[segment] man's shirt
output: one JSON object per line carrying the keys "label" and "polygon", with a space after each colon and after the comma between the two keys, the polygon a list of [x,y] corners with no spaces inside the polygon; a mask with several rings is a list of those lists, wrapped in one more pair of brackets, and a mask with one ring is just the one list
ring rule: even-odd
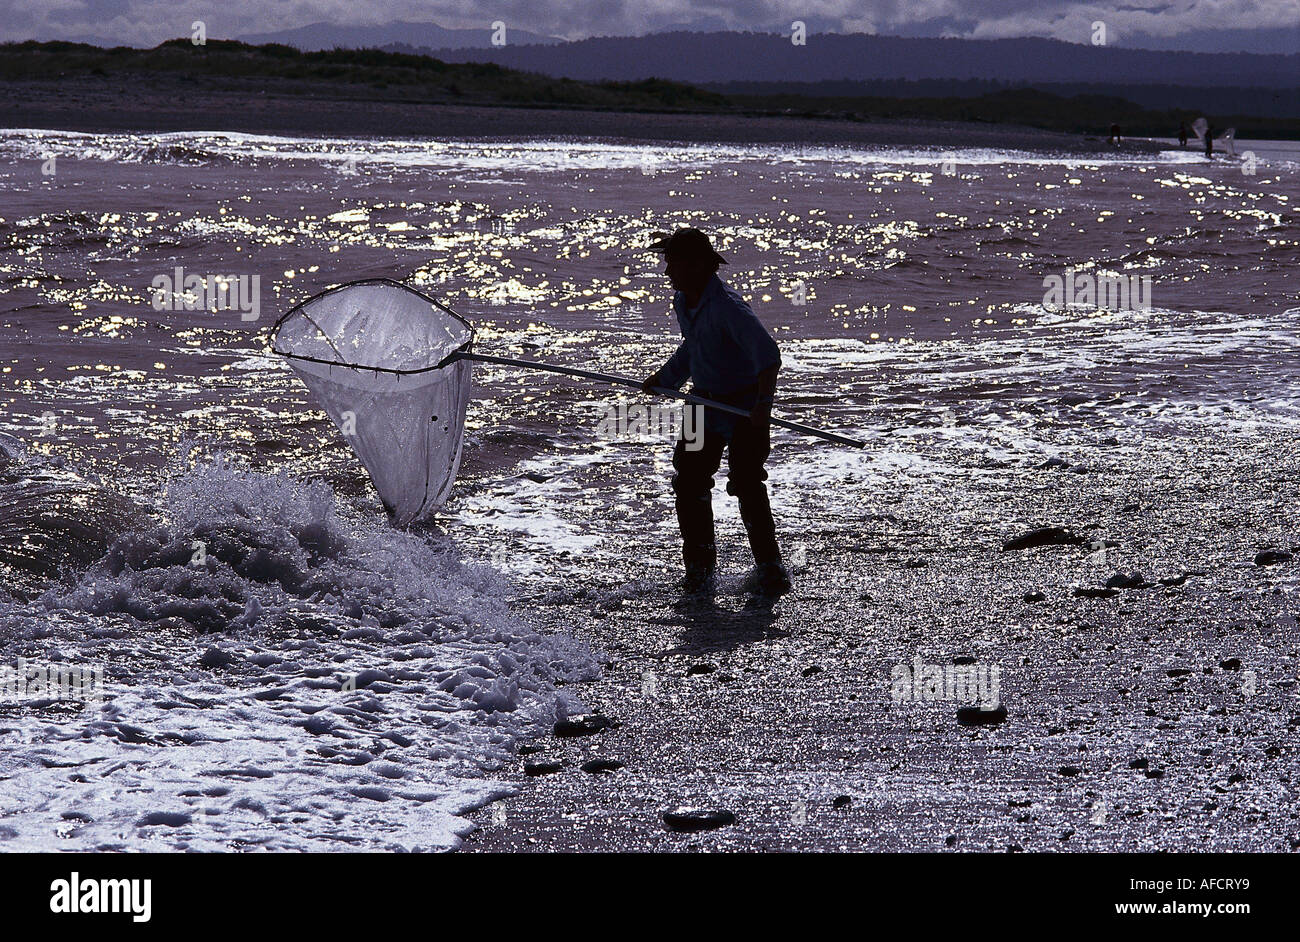
{"label": "man's shirt", "polygon": [[706,286],[698,306],[692,310],[687,309],[681,292],[676,292],[672,302],[684,340],[659,374],[664,386],[680,388],[688,378],[693,380],[694,388],[721,396],[736,392],[754,384],[759,374],[771,367],[780,365],[781,360],[777,344],[746,302],[715,274]]}

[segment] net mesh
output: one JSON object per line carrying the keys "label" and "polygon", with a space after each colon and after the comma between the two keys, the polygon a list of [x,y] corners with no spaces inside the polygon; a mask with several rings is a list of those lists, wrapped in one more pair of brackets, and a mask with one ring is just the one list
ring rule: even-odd
{"label": "net mesh", "polygon": [[296,306],[276,325],[272,350],[287,357],[292,368],[339,428],[367,470],[385,507],[400,527],[425,518],[445,504],[461,460],[463,426],[470,388],[471,364],[465,360],[444,361],[473,340],[470,325],[423,295],[395,282],[380,280],[355,283],[328,291]]}

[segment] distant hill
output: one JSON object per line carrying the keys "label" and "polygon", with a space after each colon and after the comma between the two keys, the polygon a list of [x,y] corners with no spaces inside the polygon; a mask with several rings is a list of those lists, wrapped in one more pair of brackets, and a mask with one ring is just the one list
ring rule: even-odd
{"label": "distant hill", "polygon": [[393,53],[374,49],[345,49],[305,52],[277,43],[254,46],[231,40],[209,40],[205,46],[195,46],[187,39],[174,39],[148,50],[117,46],[111,49],[65,42],[0,43],[0,80],[61,82],[77,77],[117,78],[141,87],[164,75],[214,85],[224,82],[280,81],[289,94],[309,94],[315,91],[381,100],[404,96],[422,102],[467,105],[513,105],[629,111],[725,111],[733,108],[724,96],[679,83],[660,80],[588,83],[514,71],[491,64],[447,63],[428,56]]}
{"label": "distant hill", "polygon": [[1086,135],[1102,134],[1114,122],[1120,122],[1126,135],[1172,135],[1179,125],[1204,114],[1220,127],[1236,127],[1239,138],[1300,138],[1300,119],[1256,116],[1249,111],[1209,111],[1194,105],[1158,110],[1145,108],[1120,96],[1091,94],[1064,97],[1028,87],[1006,88],[966,97],[933,93],[904,97],[861,94],[857,86],[815,85],[816,93],[791,94],[764,87],[734,87],[729,94],[663,79],[627,81],[581,81],[507,69],[492,63],[448,63],[432,57],[361,48],[305,52],[280,44],[253,46],[234,41],[211,40],[204,46],[193,46],[188,39],[176,39],[147,50],[119,46],[111,49],[65,42],[0,44],[0,82],[23,83],[5,88],[0,100],[18,101],[51,88],[69,110],[85,109],[77,97],[89,90],[115,98],[129,97],[171,82],[165,95],[174,100],[178,92],[218,91],[250,102],[277,95],[289,98],[418,105],[497,106],[604,111],[807,118],[853,123],[897,119],[1001,124]]}
{"label": "distant hill", "polygon": [[[1037,38],[989,40],[916,38],[847,34],[809,34],[806,46],[794,46],[786,35],[727,32],[673,32],[634,37],[609,37],[546,45],[519,45],[481,49],[430,49],[446,61],[484,61],[518,69],[583,80],[631,80],[656,77],[691,83],[867,81],[909,79],[992,80],[1022,83],[1103,83],[1113,86],[1133,84],[1300,88],[1300,54],[1202,53],[1091,46]],[[399,42],[412,45],[409,36]]]}
{"label": "distant hill", "polygon": [[[243,35],[236,38],[253,46],[272,43],[287,45],[303,51],[317,51],[338,48],[379,48],[401,43],[404,47],[427,49],[448,48],[477,49],[491,47],[490,19],[485,19],[481,29],[448,29],[432,23],[396,22],[374,26],[343,26],[320,22],[292,29]],[[506,27],[506,42],[512,44],[560,44],[561,39]]]}

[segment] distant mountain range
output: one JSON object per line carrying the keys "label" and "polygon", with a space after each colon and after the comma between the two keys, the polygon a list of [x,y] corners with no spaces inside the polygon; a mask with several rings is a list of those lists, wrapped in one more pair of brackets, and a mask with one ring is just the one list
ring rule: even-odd
{"label": "distant mountain range", "polygon": [[[492,47],[490,21],[485,21],[482,29],[448,29],[432,23],[396,22],[374,26],[342,26],[321,22],[282,31],[249,34],[238,37],[241,41],[251,44],[279,43],[307,51],[329,50],[335,48],[380,48],[398,44],[415,48],[430,49],[441,48],[482,49]],[[560,44],[563,39],[507,28],[505,35],[507,44]]]}
{"label": "distant mountain range", "polygon": [[307,51],[337,48],[378,48],[388,51],[431,55],[453,63],[486,62],[542,75],[586,81],[638,81],[654,77],[689,83],[731,95],[798,95],[822,98],[855,96],[971,98],[1008,88],[1029,86],[1056,94],[1124,97],[1153,109],[1192,109],[1273,117],[1300,117],[1300,54],[1213,53],[1091,46],[1037,38],[981,40],[851,34],[811,33],[805,46],[794,46],[787,36],[761,33],[670,31],[635,37],[603,37],[571,42],[507,28],[505,46],[492,46],[490,29],[447,29],[431,23],[398,22],[379,26],[338,26],[320,22],[297,29],[240,37],[248,43],[281,43]]}
{"label": "distant mountain range", "polygon": [[492,46],[490,29],[446,29],[435,24],[401,22],[377,26],[336,26],[322,22],[287,31],[241,36],[248,43],[278,42],[301,49],[374,48],[430,54],[449,62],[490,62],[511,68],[586,81],[661,78],[696,84],[760,83],[872,82],[894,80],[994,80],[1002,82],[1105,85],[1186,85],[1204,87],[1258,87],[1289,90],[1295,95],[1300,87],[1300,54],[1208,53],[1093,46],[1038,38],[984,40],[811,33],[805,46],[793,46],[788,36],[762,33],[673,31],[634,37],[601,37],[571,42],[507,28],[505,46]]}
{"label": "distant mountain range", "polygon": [[[252,44],[281,43],[307,51],[337,48],[372,48],[397,43],[430,49],[483,48],[490,47],[490,17],[486,13],[480,28],[450,29],[428,22],[396,22],[375,26],[346,26],[320,22],[299,28],[248,34],[236,37]],[[1126,30],[1117,48],[1136,50],[1181,51],[1219,53],[1225,50],[1284,55],[1300,50],[1300,19],[1293,26],[1281,28],[1237,28],[1221,24],[1168,36]],[[932,38],[967,34],[979,24],[975,19],[940,17],[898,28],[892,38]],[[654,35],[675,32],[727,32],[729,27],[722,17],[696,13],[689,22],[655,28]],[[508,45],[564,43],[561,38],[507,28]],[[803,18],[815,36],[835,35],[835,20],[807,14]],[[95,38],[62,36],[69,40],[100,44]],[[771,25],[756,26],[760,33]]]}
{"label": "distant mountain range", "polygon": [[635,80],[656,77],[698,84],[734,82],[799,82],[946,79],[954,80],[989,79],[1012,82],[1135,84],[1300,88],[1300,54],[1193,53],[1090,46],[1036,38],[985,40],[892,37],[857,34],[811,34],[805,46],[794,46],[788,37],[768,34],[675,32],[637,37],[599,38],[548,45],[513,45],[482,49],[429,49],[429,53],[447,61],[477,61],[578,80]]}

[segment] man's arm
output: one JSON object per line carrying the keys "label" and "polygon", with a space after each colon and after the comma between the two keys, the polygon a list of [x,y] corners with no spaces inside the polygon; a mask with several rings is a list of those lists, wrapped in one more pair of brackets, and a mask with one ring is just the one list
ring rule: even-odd
{"label": "man's arm", "polygon": [[645,379],[642,385],[642,390],[648,393],[656,386],[663,386],[679,390],[690,376],[689,355],[684,340],[663,367]]}
{"label": "man's arm", "polygon": [[774,398],[780,365],[779,362],[759,373],[756,379],[756,385],[758,394],[755,404],[750,414],[750,420],[757,428],[764,428],[770,425],[770,413]]}

